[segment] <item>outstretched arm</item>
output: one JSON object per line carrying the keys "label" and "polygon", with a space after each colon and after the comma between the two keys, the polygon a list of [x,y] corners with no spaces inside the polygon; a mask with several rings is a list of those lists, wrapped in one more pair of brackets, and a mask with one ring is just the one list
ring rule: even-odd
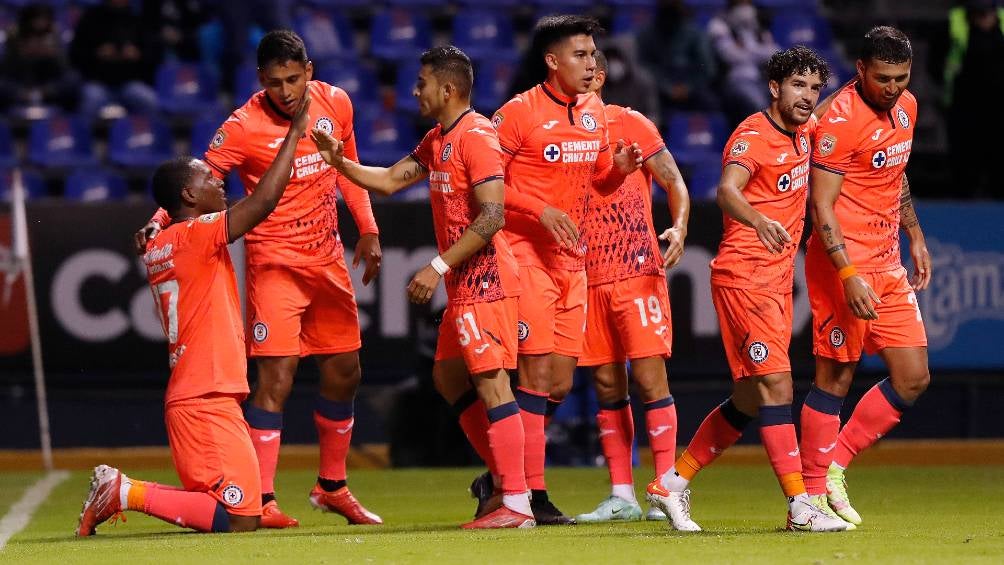
{"label": "outstretched arm", "polygon": [[344,157],[344,143],[321,130],[315,129],[311,131],[311,137],[325,161],[354,183],[370,191],[385,195],[390,195],[428,176],[428,171],[411,156],[406,156],[389,168],[381,167],[365,166]]}

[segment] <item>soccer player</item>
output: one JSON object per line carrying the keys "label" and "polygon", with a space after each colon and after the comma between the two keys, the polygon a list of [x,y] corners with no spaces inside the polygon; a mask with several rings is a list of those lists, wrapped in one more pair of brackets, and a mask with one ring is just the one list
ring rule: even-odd
{"label": "soccer player", "polygon": [[81,512],[77,536],[93,536],[96,526],[127,510],[138,511],[178,525],[204,532],[250,531],[258,528],[262,509],[258,463],[239,403],[249,394],[243,326],[235,274],[227,246],[263,221],[277,206],[289,180],[297,145],[309,125],[310,95],[305,96],[291,109],[292,118],[274,161],[260,177],[257,190],[228,209],[222,180],[216,179],[207,163],[189,156],[162,163],[152,181],[155,200],[169,214],[170,222],[150,243],[143,258],[168,343],[171,373],[165,397],[165,419],[173,460],[184,489],[132,479],[112,467],[101,465],[94,469],[90,490]]}
{"label": "soccer player", "polygon": [[805,531],[840,531],[848,529],[848,523],[814,506],[806,491],[801,473],[798,442],[791,412],[793,388],[788,350],[792,328],[792,302],[794,263],[803,228],[807,196],[811,140],[816,122],[812,113],[830,73],[826,63],[812,50],[799,46],[774,54],[767,63],[770,108],[747,117],[734,131],[723,152],[723,170],[716,198],[723,211],[724,234],[718,253],[711,264],[712,297],[719,319],[724,347],[734,382],[732,395],[707,416],[673,467],[648,485],[647,499],[668,513],[673,529],[698,532],[700,528],[690,517],[688,483],[740,437],[747,424],[759,414],[761,439],[788,504],[787,529]]}
{"label": "soccer player", "polygon": [[[544,476],[545,444],[545,420],[567,395],[581,350],[585,323],[586,287],[584,252],[577,231],[585,216],[589,195],[594,186],[603,194],[617,190],[626,176],[639,168],[642,156],[637,144],[626,145],[619,139],[612,158],[605,113],[599,97],[589,91],[595,72],[595,44],[592,36],[602,30],[595,19],[573,15],[543,17],[535,27],[532,51],[541,54],[548,70],[543,82],[511,99],[492,116],[502,150],[507,190],[506,237],[519,264],[521,286],[529,291],[519,299],[519,385],[516,393],[526,437],[526,477],[531,490],[534,515],[538,525],[569,524],[575,521],[561,513],[548,498]],[[491,493],[490,489],[479,489],[476,480],[471,493]]]}
{"label": "soccer player", "polygon": [[[801,412],[802,443],[801,450],[807,486],[811,495],[826,495],[830,505],[845,520],[860,525],[861,517],[850,504],[843,473],[854,457],[890,431],[929,384],[926,334],[915,293],[929,286],[932,264],[912,201],[905,169],[910,155],[917,113],[917,99],[906,89],[911,75],[912,51],[909,39],[897,28],[875,27],[866,34],[861,58],[856,62],[858,81],[840,90],[828,112],[820,120],[810,179],[813,218],[816,228],[808,244],[806,263],[807,282],[814,327],[813,351],[816,356],[816,376]],[[889,370],[889,376],[870,389],[860,400],[847,424],[840,430],[840,411],[862,351],[879,354]],[[900,260],[899,228],[906,232],[915,273],[911,282]]]}
{"label": "soccer player", "polygon": [[[676,406],[670,393],[665,362],[672,352],[672,332],[669,299],[664,269],[674,266],[683,255],[690,208],[688,191],[671,153],[667,149],[655,125],[639,112],[609,103],[605,107],[610,137],[639,143],[645,167],[627,177],[622,187],[610,196],[592,195],[583,229],[587,241],[586,264],[588,295],[586,334],[579,365],[590,367],[600,407],[597,417],[600,442],[610,475],[612,492],[594,511],[575,517],[578,522],[642,519],[642,510],[635,497],[631,465],[634,421],[628,393],[626,362],[630,360],[631,374],[644,402],[646,425],[657,474],[667,471],[675,459],[677,424]],[[673,226],[657,237],[653,224],[651,190],[653,177],[668,194]],[[599,95],[606,79],[606,58],[598,50],[591,90]],[[648,512],[648,519],[667,518],[655,505]],[[660,257],[658,238],[668,242],[668,250]]]}
{"label": "soccer player", "polygon": [[[462,526],[469,529],[534,527],[523,466],[523,426],[506,369],[516,369],[516,304],[520,289],[515,260],[500,230],[504,224],[504,191],[501,149],[490,121],[469,106],[474,75],[469,57],[454,46],[434,48],[424,53],[413,94],[418,100],[421,115],[439,122],[424,137],[415,150],[390,168],[364,166],[343,157],[344,144],[322,130],[313,129],[312,136],[324,160],[361,187],[384,195],[391,194],[428,177],[436,238],[440,254],[414,276],[407,289],[410,300],[418,305],[428,303],[443,278],[449,300],[441,322],[434,368],[437,387],[461,414],[461,422],[472,444],[492,470],[503,493],[500,508]],[[476,394],[467,394],[472,380]]]}
{"label": "soccer player", "polygon": [[[305,138],[299,144],[289,191],[270,217],[246,236],[249,350],[258,367],[258,384],[244,409],[260,464],[263,498],[262,527],[279,528],[297,526],[297,521],[281,512],[275,500],[274,481],[283,425],[283,407],[290,393],[300,357],[314,356],[320,370],[320,388],[313,414],[319,437],[320,461],[318,480],[308,497],[313,507],[343,515],[352,524],[381,524],[381,518],[365,509],[347,488],[346,462],[354,420],[353,400],[361,377],[358,353],[361,343],[357,308],[337,226],[336,186],[341,192],[361,233],[352,267],[367,262],[362,280],[366,285],[379,271],[381,254],[368,193],[340,176],[324,162],[309,139]],[[313,68],[301,39],[294,32],[284,30],[267,33],[259,43],[257,57],[259,80],[264,88],[228,118],[215,135],[204,158],[219,179],[236,167],[247,190],[252,192],[273,157],[292,110],[308,92],[313,98],[312,125],[344,141],[346,156],[357,160],[351,103],[344,90],[312,79]]]}

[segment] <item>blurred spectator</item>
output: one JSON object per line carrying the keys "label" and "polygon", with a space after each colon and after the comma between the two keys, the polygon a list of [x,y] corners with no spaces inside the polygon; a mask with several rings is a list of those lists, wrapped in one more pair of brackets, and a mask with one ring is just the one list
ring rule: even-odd
{"label": "blurred spectator", "polygon": [[712,88],[712,83],[716,73],[716,65],[713,54],[706,36],[693,22],[681,0],[660,0],[652,24],[639,33],[637,45],[641,63],[649,70],[656,80],[660,101],[664,109],[701,110],[717,110],[719,106],[718,98]]}
{"label": "blurred spectator", "polygon": [[199,35],[201,26],[205,21],[207,13],[203,0],[143,0],[141,14],[144,24],[144,33],[149,43],[152,57],[159,61],[174,59],[189,62],[199,61],[200,55]]}
{"label": "blurred spectator", "polygon": [[102,3],[87,8],[81,16],[71,47],[71,59],[86,81],[82,92],[81,110],[88,115],[95,115],[108,104],[116,103],[126,106],[130,111],[151,112],[157,108],[157,97],[155,91],[149,84],[157,62],[149,51],[149,44],[144,42],[142,19],[132,11],[129,0],[106,0]]}
{"label": "blurred spectator", "polygon": [[987,142],[986,132],[1000,132],[1004,126],[1004,107],[987,99],[1004,91],[1004,73],[998,72],[1004,57],[1004,8],[992,0],[966,0],[949,10],[947,56],[943,58],[944,98],[947,108],[949,152],[954,184],[951,195],[984,198],[1004,198],[1004,189],[994,173],[996,168],[996,144]]}
{"label": "blurred spectator", "polygon": [[657,124],[661,124],[657,90],[652,75],[637,63],[634,42],[628,37],[622,36],[605,40],[601,44],[601,49],[607,60],[606,80],[603,90],[604,102],[629,107],[641,113]]}
{"label": "blurred spectator", "polygon": [[64,48],[55,25],[53,8],[47,5],[30,4],[21,8],[17,17],[16,28],[12,30],[7,42],[6,49],[0,68],[0,107],[6,110],[15,107],[49,105],[69,109],[76,103],[79,77],[69,65]]}
{"label": "blurred spectator", "polygon": [[761,22],[756,8],[750,0],[729,0],[727,10],[708,21],[708,34],[717,57],[724,65],[724,81],[722,90],[727,93],[725,104],[733,124],[738,123],[747,116],[765,108],[769,102],[763,68],[770,56],[779,49],[770,32]]}

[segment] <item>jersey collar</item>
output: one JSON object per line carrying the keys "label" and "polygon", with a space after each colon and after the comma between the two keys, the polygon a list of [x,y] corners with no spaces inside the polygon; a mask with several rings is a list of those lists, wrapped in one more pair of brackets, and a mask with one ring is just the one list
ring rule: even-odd
{"label": "jersey collar", "polygon": [[475,111],[473,108],[469,108],[461,113],[455,120],[455,121],[445,128],[441,127],[440,134],[442,136],[446,136],[450,132],[463,120],[465,116]]}
{"label": "jersey collar", "polygon": [[553,92],[545,83],[541,83],[540,86],[547,97],[557,104],[570,107],[575,105],[577,102],[577,96],[570,98],[560,93]]}

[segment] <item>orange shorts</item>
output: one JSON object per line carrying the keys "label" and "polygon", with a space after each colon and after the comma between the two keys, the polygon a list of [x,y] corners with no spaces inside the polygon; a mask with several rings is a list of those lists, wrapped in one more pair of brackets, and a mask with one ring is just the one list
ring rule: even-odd
{"label": "orange shorts", "polygon": [[463,304],[450,304],[444,312],[439,331],[439,335],[435,357],[435,361],[462,357],[471,375],[499,369],[515,369],[517,350],[517,297],[507,297],[497,301]]}
{"label": "orange shorts", "polygon": [[813,321],[813,355],[843,362],[855,362],[861,359],[862,351],[871,354],[888,347],[927,347],[926,333],[915,293],[909,283],[906,269],[902,267],[890,271],[860,274],[880,298],[881,303],[875,305],[878,320],[863,320],[853,315],[845,300],[842,282],[828,257],[806,256],[806,279]]}
{"label": "orange shorts", "polygon": [[724,348],[733,379],[738,380],[752,376],[761,376],[792,371],[788,351],[791,339],[793,303],[791,293],[783,294],[764,290],[724,287],[712,283],[712,298],[718,317]]}
{"label": "orange shorts", "polygon": [[589,287],[586,329],[582,354],[579,360],[580,366],[596,366],[608,363],[658,356],[666,358],[672,354],[672,324],[666,279],[661,276],[640,276],[618,281]]}
{"label": "orange shorts", "polygon": [[249,266],[247,271],[248,319],[248,343],[250,356],[300,356],[341,353],[358,350],[361,345],[357,306],[350,277],[343,259],[339,258],[329,265],[306,267],[275,265]]}
{"label": "orange shorts", "polygon": [[172,402],[165,407],[165,422],[175,467],[185,490],[208,493],[221,502],[228,513],[241,516],[258,516],[262,514],[261,487],[258,460],[236,395],[216,395]]}
{"label": "orange shorts", "polygon": [[523,354],[538,354],[555,353],[572,357],[581,355],[586,313],[587,288],[585,271],[570,271],[559,269],[546,269],[536,266],[521,266],[519,273],[523,292],[519,298],[518,317],[518,353]]}

